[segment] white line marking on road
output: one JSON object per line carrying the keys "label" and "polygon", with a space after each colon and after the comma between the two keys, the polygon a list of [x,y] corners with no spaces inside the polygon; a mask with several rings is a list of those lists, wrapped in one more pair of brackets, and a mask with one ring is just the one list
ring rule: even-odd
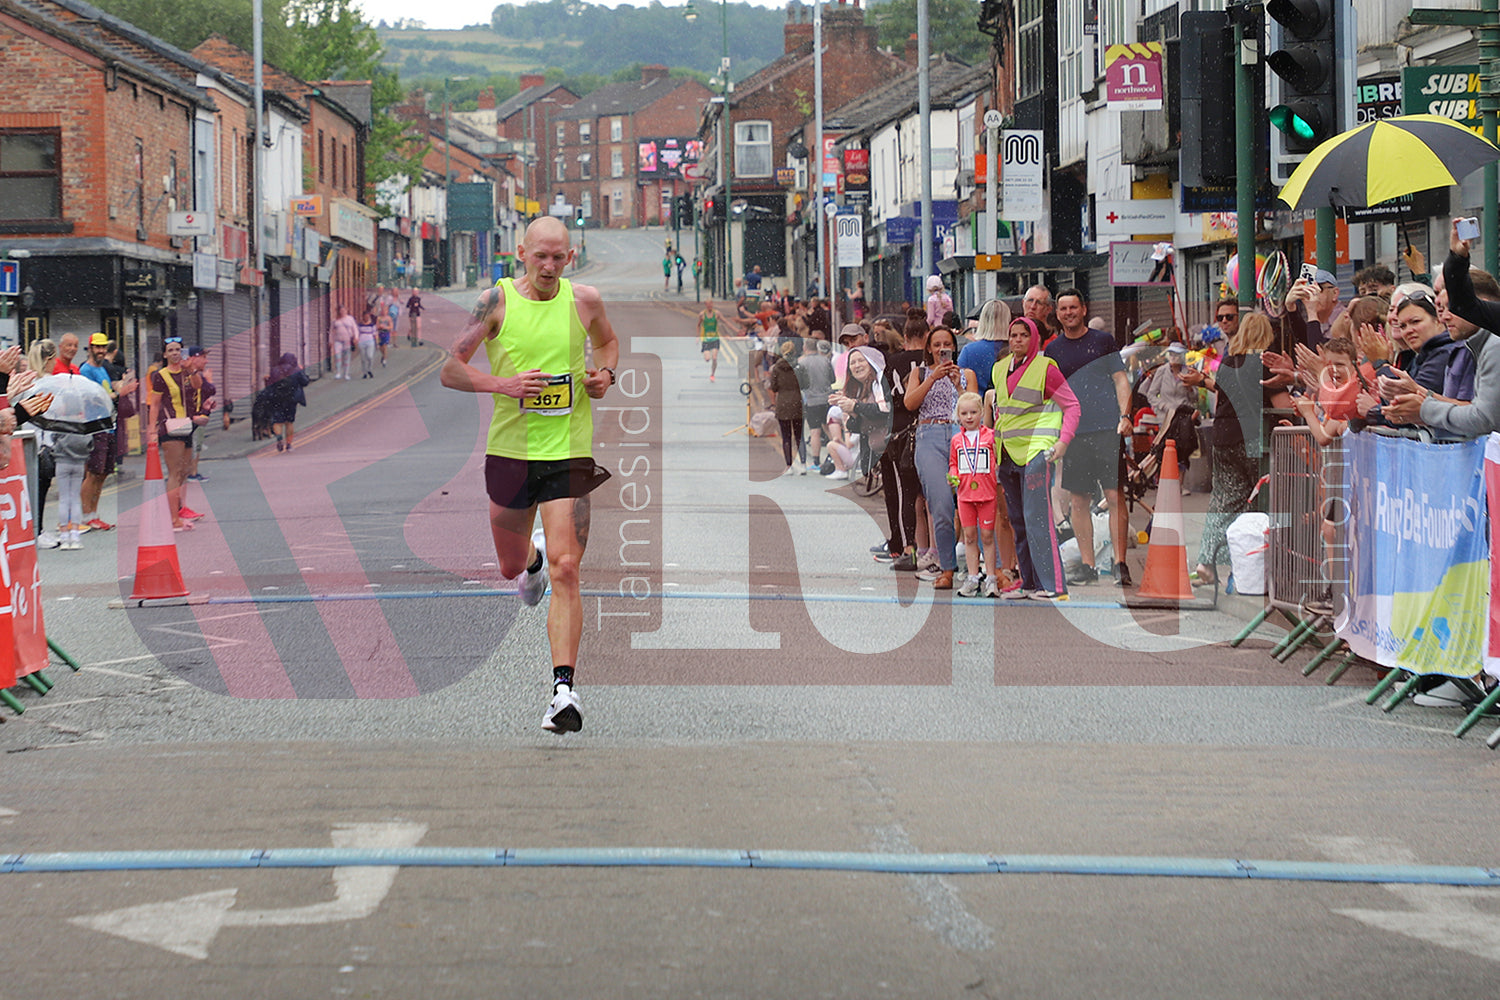
{"label": "white line marking on road", "polygon": [[[373,914],[388,893],[400,868],[395,866],[351,866],[332,869],[335,899],[300,907],[260,910],[233,910],[238,889],[231,888],[192,895],[171,901],[152,903],[71,919],[70,923],[204,961],[211,943],[223,927],[302,926],[362,919]],[[342,823],[331,832],[334,847],[385,848],[416,846],[428,828],[424,823]]]}
{"label": "white line marking on road", "polygon": [[[1386,884],[1385,888],[1408,904],[1406,910],[1381,910],[1365,908],[1342,908],[1333,912],[1381,929],[1500,963],[1500,916],[1480,910],[1470,899],[1492,890],[1450,886],[1411,884]],[[1358,837],[1319,837],[1311,840],[1323,853],[1336,860],[1353,863],[1419,864],[1414,852],[1399,843],[1367,841]]]}

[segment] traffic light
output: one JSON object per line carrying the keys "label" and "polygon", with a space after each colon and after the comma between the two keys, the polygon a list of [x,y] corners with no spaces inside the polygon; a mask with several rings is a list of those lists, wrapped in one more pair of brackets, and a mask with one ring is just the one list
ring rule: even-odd
{"label": "traffic light", "polygon": [[678,222],[684,225],[693,225],[693,196],[684,194],[677,197],[674,213]]}
{"label": "traffic light", "polygon": [[1252,128],[1254,156],[1252,170],[1258,186],[1267,173],[1268,154],[1265,141],[1264,74],[1259,71],[1258,48],[1264,25],[1260,6],[1239,5],[1227,11],[1195,11],[1181,13],[1178,81],[1181,137],[1179,148],[1180,177],[1186,186],[1197,187],[1235,184],[1237,177],[1237,128],[1236,75],[1242,71],[1235,43],[1235,23],[1239,22],[1244,40],[1256,46],[1250,79],[1251,91],[1248,109],[1254,113]]}
{"label": "traffic light", "polygon": [[1180,14],[1180,112],[1181,118],[1180,171],[1183,184],[1195,187],[1234,182],[1236,172],[1235,71],[1233,31],[1227,11],[1194,12]]}
{"label": "traffic light", "polygon": [[1352,125],[1353,59],[1353,11],[1347,0],[1267,0],[1265,12],[1272,22],[1266,61],[1276,88],[1268,115],[1272,130],[1273,180],[1282,184],[1300,158]]}
{"label": "traffic light", "polygon": [[585,225],[585,220],[583,210],[581,206],[575,208],[575,226],[582,229]]}

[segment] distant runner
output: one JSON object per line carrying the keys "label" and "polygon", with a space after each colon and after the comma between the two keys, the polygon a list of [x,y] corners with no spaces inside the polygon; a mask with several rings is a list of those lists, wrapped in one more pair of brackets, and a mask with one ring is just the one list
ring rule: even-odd
{"label": "distant runner", "polygon": [[719,348],[719,316],[714,307],[713,300],[708,299],[703,313],[698,317],[698,329],[700,340],[700,350],[705,361],[710,364],[709,382],[715,381]]}
{"label": "distant runner", "polygon": [[[541,727],[556,734],[582,729],[581,703],[573,689],[582,625],[579,567],[588,538],[590,519],[589,493],[609,477],[592,459],[591,399],[602,398],[614,381],[619,346],[597,290],[560,277],[574,257],[568,228],[553,217],[533,221],[516,253],[526,272],[517,279],[505,278],[483,293],[442,371],[441,382],[449,388],[493,395],[494,407],[487,444],[485,473],[492,533],[502,575],[521,576],[520,597],[528,607],[539,604],[551,578],[553,593],[546,620],[553,666],[553,695]],[[480,372],[468,363],[482,344],[489,360],[489,373]],[[594,368],[585,367],[585,338],[592,343]],[[534,530],[537,511],[541,514],[541,530]]]}

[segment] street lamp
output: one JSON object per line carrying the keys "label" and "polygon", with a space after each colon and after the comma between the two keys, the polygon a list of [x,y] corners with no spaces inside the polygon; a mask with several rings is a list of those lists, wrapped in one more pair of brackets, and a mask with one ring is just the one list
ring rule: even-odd
{"label": "street lamp", "polygon": [[[727,148],[728,144],[730,103],[729,98],[733,88],[730,78],[730,62],[727,23],[727,0],[720,0],[722,41],[721,59],[718,78],[721,88],[721,98],[722,106],[719,121],[719,170],[724,186],[724,236],[725,284],[720,290],[720,295],[728,295],[733,290],[732,231],[728,206],[732,197],[730,172]],[[698,15],[693,3],[689,0],[684,13],[685,18],[690,22],[696,21]]]}
{"label": "street lamp", "polygon": [[449,138],[449,125],[450,115],[448,86],[450,82],[460,82],[469,80],[468,76],[444,77],[443,89],[444,157],[445,161],[444,182],[445,209],[444,232],[446,252],[444,261],[449,284],[453,283],[451,220],[451,205],[449,199],[449,190],[451,182],[451,150]]}

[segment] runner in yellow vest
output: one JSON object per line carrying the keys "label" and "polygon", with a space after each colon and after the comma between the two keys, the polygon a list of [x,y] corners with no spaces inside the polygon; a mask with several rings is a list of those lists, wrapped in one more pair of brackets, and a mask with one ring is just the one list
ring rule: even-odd
{"label": "runner in yellow vest", "polygon": [[[538,605],[551,578],[553,593],[546,620],[553,665],[553,694],[542,726],[558,734],[582,728],[581,706],[573,688],[582,624],[579,566],[588,534],[590,510],[588,494],[609,476],[593,462],[590,400],[602,398],[614,381],[619,345],[596,288],[573,284],[562,276],[573,259],[569,229],[555,218],[545,216],[529,225],[517,255],[526,272],[517,279],[505,279],[483,293],[441,372],[442,385],[463,391],[493,394],[494,408],[488,438],[485,473],[493,538],[502,575],[521,578],[520,596],[526,605]],[[488,375],[468,363],[482,344],[489,362]],[[585,338],[592,344],[592,368],[585,364]],[[533,530],[540,510],[541,530]]]}
{"label": "runner in yellow vest", "polygon": [[713,299],[706,301],[706,309],[699,315],[698,328],[700,340],[700,351],[705,361],[710,364],[709,382],[715,381],[720,340],[719,335],[719,315],[714,306]]}
{"label": "runner in yellow vest", "polygon": [[1055,463],[1061,460],[1077,428],[1080,411],[1078,401],[1054,361],[1040,352],[1040,331],[1034,320],[1018,316],[1009,327],[1010,354],[994,364],[992,399],[993,425],[1000,458],[998,478],[1005,497],[1007,514],[1015,535],[1021,582],[1001,595],[1008,599],[1067,600],[1067,585],[1058,549],[1056,525],[1049,503]]}

